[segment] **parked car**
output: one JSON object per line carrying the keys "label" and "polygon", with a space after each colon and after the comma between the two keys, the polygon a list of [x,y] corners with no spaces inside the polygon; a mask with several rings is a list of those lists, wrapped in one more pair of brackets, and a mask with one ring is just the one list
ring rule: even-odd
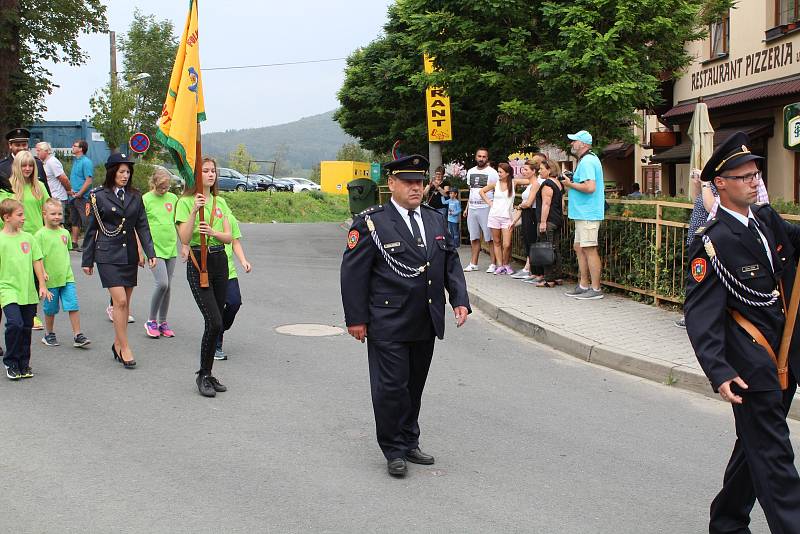
{"label": "parked car", "polygon": [[239,172],[233,169],[220,167],[218,169],[218,188],[222,191],[256,191],[256,185]]}
{"label": "parked car", "polygon": [[250,175],[253,176],[259,176],[259,190],[266,190],[272,192],[285,192],[293,190],[293,184],[289,184],[280,179],[276,179],[270,175]]}
{"label": "parked car", "polygon": [[293,190],[295,193],[299,192],[315,190],[321,190],[320,185],[312,181],[305,178],[292,177],[290,178],[284,178],[284,180],[289,180],[294,183]]}
{"label": "parked car", "polygon": [[156,169],[162,169],[167,172],[170,176],[170,190],[175,193],[179,195],[183,193],[185,185],[185,180],[181,177],[176,174],[172,170],[159,165],[152,166]]}

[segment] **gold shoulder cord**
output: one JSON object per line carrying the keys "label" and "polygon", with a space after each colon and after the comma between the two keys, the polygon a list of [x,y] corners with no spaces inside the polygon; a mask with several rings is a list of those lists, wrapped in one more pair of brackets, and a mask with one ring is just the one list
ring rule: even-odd
{"label": "gold shoulder cord", "polygon": [[110,237],[115,237],[120,234],[123,228],[126,218],[122,217],[121,223],[113,230],[107,230],[100,216],[96,203],[96,197],[93,191],[90,195],[92,208],[98,224],[100,230],[105,236]]}

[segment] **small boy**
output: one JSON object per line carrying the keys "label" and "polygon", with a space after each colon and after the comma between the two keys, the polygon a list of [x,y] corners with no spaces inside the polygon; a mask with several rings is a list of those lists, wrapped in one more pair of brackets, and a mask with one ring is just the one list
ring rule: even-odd
{"label": "small boy", "polygon": [[451,236],[454,247],[457,248],[460,246],[460,234],[459,227],[460,215],[462,210],[460,201],[458,198],[459,191],[455,187],[449,191],[449,199],[444,201],[447,205],[448,209],[448,214],[447,218],[449,231]]}
{"label": "small boy", "polygon": [[[0,204],[0,217],[3,221],[4,225],[0,235],[0,301],[6,319],[5,332],[6,350],[3,361],[8,379],[15,380],[34,377],[30,366],[30,348],[33,319],[40,299],[52,299],[52,294],[47,290],[41,252],[35,237],[22,230],[25,220],[23,204],[14,199],[5,199]],[[34,274],[39,285],[38,296],[34,280]]]}
{"label": "small boy", "polygon": [[34,236],[42,252],[46,283],[53,296],[52,300],[43,302],[43,309],[45,317],[45,335],[41,342],[49,346],[59,346],[54,329],[54,319],[59,310],[59,302],[64,311],[68,311],[73,333],[73,347],[84,347],[91,342],[80,330],[79,306],[75,286],[75,281],[70,259],[70,250],[72,246],[70,233],[61,226],[63,219],[63,209],[60,200],[51,198],[44,202],[44,227],[38,230]]}

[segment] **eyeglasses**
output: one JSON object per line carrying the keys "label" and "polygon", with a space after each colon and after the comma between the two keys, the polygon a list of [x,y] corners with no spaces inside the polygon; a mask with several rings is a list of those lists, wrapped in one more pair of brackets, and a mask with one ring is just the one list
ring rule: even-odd
{"label": "eyeglasses", "polygon": [[761,179],[762,175],[761,171],[756,171],[748,174],[736,176],[730,176],[720,175],[720,177],[727,179],[734,179],[741,180],[745,184],[750,184],[754,182],[758,183]]}

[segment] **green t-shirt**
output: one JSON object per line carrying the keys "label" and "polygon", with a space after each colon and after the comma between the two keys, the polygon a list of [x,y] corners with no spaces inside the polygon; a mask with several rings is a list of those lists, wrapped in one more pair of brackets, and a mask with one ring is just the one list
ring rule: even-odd
{"label": "green t-shirt", "polygon": [[[229,207],[223,198],[217,197],[215,213],[212,215],[211,211],[214,199],[214,195],[210,195],[204,207],[205,217],[206,222],[211,224],[212,229],[218,232],[224,232],[224,227],[223,222],[225,217],[229,217],[230,213]],[[182,223],[188,221],[189,216],[194,205],[195,200],[193,196],[183,196],[178,200],[175,212],[175,223]],[[199,212],[196,216],[190,246],[200,246],[199,221]],[[212,237],[207,238],[207,246],[219,245],[223,243]]]}
{"label": "green t-shirt", "polygon": [[168,192],[162,195],[158,195],[151,190],[142,197],[151,234],[157,258],[168,259],[177,257],[177,237],[175,225],[175,212],[178,198],[174,193]]}
{"label": "green t-shirt", "polygon": [[54,229],[43,227],[34,236],[40,248],[43,258],[43,266],[48,275],[47,288],[54,288],[63,287],[69,282],[75,282],[70,259],[70,251],[72,244],[70,232],[61,227]]}
{"label": "green t-shirt", "polygon": [[[233,279],[237,278],[237,273],[234,261],[234,254],[232,248],[232,243],[230,244],[225,244],[225,250],[227,255],[228,261],[229,279]],[[228,216],[232,234],[232,239],[241,239],[241,234],[238,221],[231,211]]]}
{"label": "green t-shirt", "polygon": [[50,197],[43,185],[39,183],[39,188],[42,193],[41,199],[36,199],[29,184],[25,184],[22,201],[24,210],[25,220],[22,230],[29,233],[34,234],[44,226],[43,217],[43,206],[45,201]]}
{"label": "green t-shirt", "polygon": [[12,235],[0,231],[0,304],[4,306],[14,303],[21,305],[38,304],[39,300],[34,281],[35,277],[33,267],[33,262],[42,259],[42,254],[39,246],[34,236],[29,233],[22,231]]}

